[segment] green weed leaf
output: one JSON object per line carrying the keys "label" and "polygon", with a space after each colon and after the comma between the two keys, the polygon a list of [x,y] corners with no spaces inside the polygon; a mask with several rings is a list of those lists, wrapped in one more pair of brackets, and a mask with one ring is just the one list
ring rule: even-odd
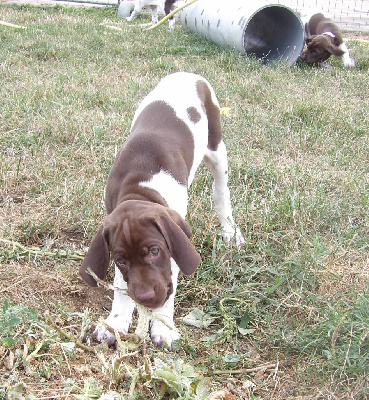
{"label": "green weed leaf", "polygon": [[240,361],[241,357],[240,355],[234,354],[229,354],[225,356],[224,355],[223,360],[224,362],[234,364]]}

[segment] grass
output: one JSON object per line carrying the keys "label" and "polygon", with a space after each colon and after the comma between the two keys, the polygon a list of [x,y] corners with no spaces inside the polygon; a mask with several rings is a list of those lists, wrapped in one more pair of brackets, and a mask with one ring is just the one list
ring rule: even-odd
{"label": "grass", "polygon": [[[50,8],[0,5],[2,20],[26,26],[25,31],[0,26],[0,106],[1,258],[0,365],[0,397],[39,398],[106,398],[203,399],[207,398],[286,399],[369,399],[369,323],[368,218],[369,44],[355,39],[347,41],[358,65],[352,70],[344,70],[339,60],[330,59],[331,69],[320,69],[299,64],[289,68],[283,65],[266,66],[231,50],[223,49],[177,26],[171,34],[165,26],[148,33],[140,24],[149,21],[149,15],[130,25],[116,19],[116,9]],[[241,249],[225,247],[217,234],[219,228],[211,204],[211,175],[201,167],[192,188],[188,217],[203,263],[192,279],[180,277],[175,318],[183,336],[174,354],[153,348],[150,342],[131,352],[123,342],[116,351],[91,342],[87,351],[74,343],[84,337],[90,321],[106,315],[111,295],[102,289],[90,290],[77,275],[81,257],[104,215],[103,195],[106,179],[116,152],[128,133],[133,113],[140,100],[165,74],[184,69],[202,74],[213,84],[221,105],[232,110],[222,120],[229,157],[232,199],[236,218],[248,241]],[[208,327],[197,328],[186,325],[181,319],[197,307],[213,321]],[[120,26],[121,31],[110,29],[108,25]]]}

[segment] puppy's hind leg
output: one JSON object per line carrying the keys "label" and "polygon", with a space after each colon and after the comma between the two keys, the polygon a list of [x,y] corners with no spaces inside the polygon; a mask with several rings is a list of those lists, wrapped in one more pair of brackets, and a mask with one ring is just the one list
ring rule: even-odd
{"label": "puppy's hind leg", "polygon": [[[166,15],[167,15],[175,9],[174,3],[176,3],[172,0],[166,0],[164,6],[164,10]],[[169,19],[169,30],[173,30],[174,28],[175,22],[175,18],[174,16]]]}
{"label": "puppy's hind leg", "polygon": [[142,8],[138,6],[135,6],[130,16],[126,18],[126,21],[130,22],[134,20],[140,12],[141,12]]}
{"label": "puppy's hind leg", "polygon": [[236,225],[232,215],[232,209],[230,197],[230,192],[228,186],[228,163],[226,147],[222,140],[215,151],[208,149],[207,153],[204,158],[204,163],[211,171],[214,179],[213,188],[213,196],[215,208],[223,230],[222,234],[225,241],[228,242],[234,238],[237,245],[241,245],[245,240],[240,231],[239,227]]}

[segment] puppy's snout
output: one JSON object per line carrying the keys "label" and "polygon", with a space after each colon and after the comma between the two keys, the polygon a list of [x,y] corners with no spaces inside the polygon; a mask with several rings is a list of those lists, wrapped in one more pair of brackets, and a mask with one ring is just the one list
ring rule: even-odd
{"label": "puppy's snout", "polygon": [[136,292],[134,293],[136,300],[140,303],[144,305],[148,305],[153,303],[155,301],[156,295],[156,294],[154,290],[148,290],[146,291],[140,292]]}

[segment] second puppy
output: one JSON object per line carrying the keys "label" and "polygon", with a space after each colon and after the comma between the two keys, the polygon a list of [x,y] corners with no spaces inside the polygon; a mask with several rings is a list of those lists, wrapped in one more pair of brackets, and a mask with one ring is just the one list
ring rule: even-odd
{"label": "second puppy", "polygon": [[345,68],[351,68],[355,66],[355,61],[350,55],[347,47],[343,40],[342,32],[336,23],[333,22],[330,18],[326,18],[322,13],[315,13],[305,25],[306,39],[307,48],[301,53],[300,58],[304,63],[317,63],[322,64],[332,55],[341,57]]}
{"label": "second puppy", "polygon": [[[141,12],[144,7],[150,7],[152,14],[152,24],[155,25],[158,21],[158,7],[165,10],[164,11],[167,16],[174,8],[174,4],[177,0],[135,0],[134,8],[130,16],[125,20],[130,21],[136,18],[139,13]],[[175,22],[174,16],[169,19],[169,30],[173,29]]]}

